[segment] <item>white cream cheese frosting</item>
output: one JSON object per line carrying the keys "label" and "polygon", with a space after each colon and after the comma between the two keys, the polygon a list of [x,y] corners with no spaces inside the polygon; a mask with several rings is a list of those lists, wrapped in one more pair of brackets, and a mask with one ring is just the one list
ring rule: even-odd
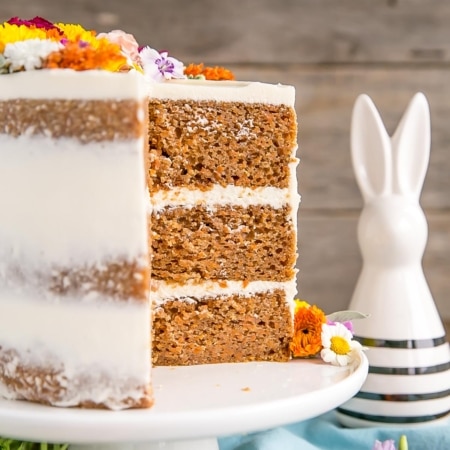
{"label": "white cream cheese frosting", "polygon": [[[143,399],[150,384],[151,361],[150,334],[150,305],[149,301],[113,300],[99,292],[93,295],[86,289],[60,295],[49,291],[45,284],[35,286],[40,271],[51,277],[51,269],[92,268],[103,270],[103,263],[142,262],[148,256],[147,215],[148,195],[143,161],[146,135],[136,138],[81,143],[77,138],[54,138],[48,133],[38,135],[29,130],[19,136],[0,134],[0,316],[0,349],[3,374],[14,377],[18,367],[46,369],[65,392],[51,401],[57,406],[72,406],[84,402],[103,404],[113,409],[120,409]],[[137,73],[120,74],[103,71],[78,71],[57,69],[29,71],[0,76],[0,102],[14,99],[115,100],[143,101],[147,94],[143,76]],[[7,398],[22,398],[20,392],[0,383],[0,395]],[[36,378],[31,398],[39,400],[40,387],[47,380]],[[10,283],[7,275],[20,267],[18,278]],[[138,120],[145,119],[142,108],[136,111]]]}
{"label": "white cream cheese frosting", "polygon": [[216,101],[231,102],[262,103],[278,105],[284,104],[288,106],[294,106],[295,98],[295,87],[286,85],[244,81],[220,81],[220,82],[208,80],[170,80],[163,83],[151,83],[149,87],[149,98],[177,100],[188,99],[194,101],[212,100]]}
{"label": "white cream cheese frosting", "polygon": [[[16,367],[23,366],[59,373],[58,380],[67,391],[58,402],[58,406],[72,406],[84,401],[105,402],[108,407],[116,409],[121,407],[121,396],[134,396],[138,400],[142,395],[142,388],[150,384],[150,307],[148,302],[109,301],[105,298],[89,303],[80,302],[78,298],[64,298],[62,302],[58,297],[48,300],[39,299],[34,295],[16,295],[10,292],[0,291],[0,316],[3,320],[0,329],[0,345],[4,351],[13,350],[16,356],[4,368],[4,375],[15,377]],[[0,383],[0,395],[9,398],[16,398],[16,394]],[[121,385],[130,381],[141,388],[120,393]],[[77,384],[84,379],[88,382],[80,388],[71,388],[71,382],[75,379]],[[90,377],[93,381],[97,378],[98,383],[89,382]]]}
{"label": "white cream cheese frosting", "polygon": [[1,76],[0,85],[0,101],[14,99],[53,99],[106,100],[141,99],[147,96],[148,88],[143,75],[135,71],[124,73],[115,73],[102,70],[94,70],[76,71],[69,69],[41,69],[39,70],[25,71]]}
{"label": "white cream cheese frosting", "polygon": [[66,138],[56,139],[39,136],[20,136],[16,138],[0,134],[0,209],[2,216],[0,223],[0,266],[10,259],[29,264],[46,262],[63,265],[103,260],[107,257],[120,257],[131,259],[145,253],[147,248],[145,199],[147,195],[142,164],[143,156],[143,139],[122,141],[79,144],[78,140]]}
{"label": "white cream cheese frosting", "polygon": [[226,280],[217,281],[207,280],[201,283],[189,281],[183,284],[169,283],[159,280],[152,280],[151,300],[156,306],[160,306],[166,302],[172,300],[195,301],[192,299],[200,299],[204,297],[223,297],[235,295],[240,295],[245,297],[276,290],[281,290],[285,291],[287,299],[293,299],[296,293],[296,286],[290,281],[285,282],[263,281],[253,281],[249,282]]}

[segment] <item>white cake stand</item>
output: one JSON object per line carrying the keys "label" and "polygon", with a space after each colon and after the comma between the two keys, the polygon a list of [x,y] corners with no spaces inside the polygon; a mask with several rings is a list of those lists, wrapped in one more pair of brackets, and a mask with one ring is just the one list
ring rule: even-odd
{"label": "white cake stand", "polygon": [[288,363],[253,363],[210,365],[183,367],[157,367],[153,372],[155,403],[154,408],[143,410],[110,411],[56,408],[24,402],[0,400],[0,436],[31,441],[44,442],[71,443],[70,450],[130,450],[173,449],[218,450],[217,437],[246,432],[258,431],[312,418],[331,410],[348,400],[359,390],[365,380],[368,370],[367,358],[363,354],[352,366],[336,367],[324,363],[320,360],[295,360]]}

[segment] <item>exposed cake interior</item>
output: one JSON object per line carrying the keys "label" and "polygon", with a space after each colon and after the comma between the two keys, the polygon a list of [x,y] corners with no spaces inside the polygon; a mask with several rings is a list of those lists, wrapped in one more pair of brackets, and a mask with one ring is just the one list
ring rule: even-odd
{"label": "exposed cake interior", "polygon": [[150,158],[149,181],[151,200],[152,289],[151,296],[154,305],[153,360],[156,365],[192,364],[259,360],[284,361],[289,359],[289,343],[292,337],[292,307],[296,291],[297,223],[296,216],[299,199],[296,178],[297,123],[294,107],[294,88],[287,86],[240,82],[219,82],[188,80],[155,84],[151,90],[149,106],[149,146]]}

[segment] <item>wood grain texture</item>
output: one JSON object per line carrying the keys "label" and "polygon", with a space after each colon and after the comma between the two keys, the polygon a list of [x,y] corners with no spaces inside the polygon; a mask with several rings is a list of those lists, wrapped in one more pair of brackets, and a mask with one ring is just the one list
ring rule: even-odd
{"label": "wood grain texture", "polygon": [[[327,313],[348,308],[362,265],[362,260],[357,240],[357,226],[359,211],[345,212],[337,210],[318,213],[309,211],[303,211],[301,206],[299,213],[299,256],[298,265],[299,269],[298,282],[299,297],[321,306]],[[450,320],[448,309],[448,293],[450,266],[450,244],[449,240],[450,220],[450,214],[432,214],[428,217],[429,237],[423,260],[423,269],[437,308],[443,318]]]}
{"label": "wood grain texture", "polygon": [[99,31],[122,29],[134,34],[140,43],[167,50],[182,61],[226,65],[235,71],[237,78],[295,85],[297,93],[296,107],[299,119],[299,188],[303,198],[299,216],[300,242],[299,294],[329,311],[347,306],[361,267],[361,260],[356,239],[356,226],[362,202],[351,167],[349,142],[352,107],[357,96],[364,92],[373,98],[390,133],[394,130],[411,97],[418,91],[424,92],[429,100],[432,120],[432,147],[430,163],[421,199],[429,223],[429,239],[423,263],[425,272],[441,315],[450,321],[450,152],[450,2],[443,0],[289,0],[246,0],[223,2],[211,0],[74,0],[67,2],[57,0],[17,0],[0,2],[0,21],[16,16],[29,18],[39,15],[54,21],[79,23]]}
{"label": "wood grain texture", "polygon": [[300,189],[306,208],[359,208],[363,203],[354,177],[350,154],[350,127],[353,104],[359,94],[366,93],[371,96],[377,106],[390,134],[394,131],[400,118],[414,93],[421,91],[427,96],[430,106],[432,130],[432,145],[429,167],[422,195],[422,203],[425,209],[450,209],[450,70],[420,68],[413,70],[405,68],[390,70],[383,68],[367,68],[342,66],[295,68],[284,70],[264,69],[245,69],[235,66],[234,70],[239,79],[258,79],[269,82],[279,81],[296,86],[296,106],[299,123],[299,154],[301,161],[299,168]]}
{"label": "wood grain texture", "polygon": [[209,62],[226,63],[245,62],[270,64],[292,62],[312,63],[353,62],[373,63],[434,62],[450,61],[448,26],[450,19],[450,3],[446,0],[342,0],[240,0],[219,2],[215,0],[108,0],[73,0],[69,2],[57,0],[16,0],[9,2],[3,1],[0,7],[0,17],[5,20],[14,15],[30,18],[36,15],[44,16],[50,20],[68,22],[79,22],[88,27],[102,31],[113,28],[123,29],[134,34],[142,44],[148,44],[157,49],[170,49],[173,54],[186,61],[204,59]]}

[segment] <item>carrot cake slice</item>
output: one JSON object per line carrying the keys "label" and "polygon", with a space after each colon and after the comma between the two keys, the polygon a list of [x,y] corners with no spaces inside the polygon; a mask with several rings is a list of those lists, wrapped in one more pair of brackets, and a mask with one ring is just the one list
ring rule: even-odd
{"label": "carrot cake slice", "polygon": [[290,357],[289,345],[293,332],[293,300],[296,292],[297,224],[298,194],[296,176],[297,125],[294,103],[294,87],[251,82],[196,80],[171,80],[152,85],[149,102],[149,131],[151,220],[150,237],[152,252],[151,298],[154,306],[153,337],[153,361],[155,365],[180,365],[261,360],[268,361],[287,361]]}

